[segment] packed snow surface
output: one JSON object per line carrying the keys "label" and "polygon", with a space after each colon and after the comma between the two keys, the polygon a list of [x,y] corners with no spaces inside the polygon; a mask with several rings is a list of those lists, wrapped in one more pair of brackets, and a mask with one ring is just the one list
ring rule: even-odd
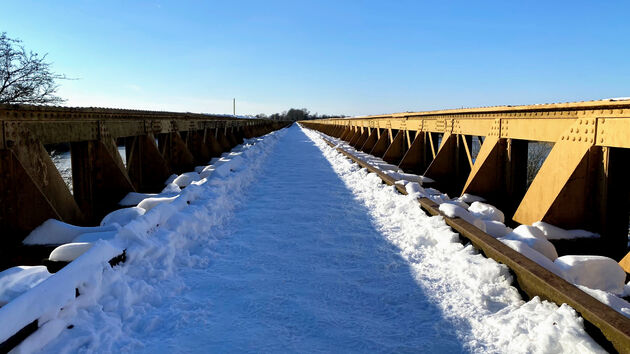
{"label": "packed snow surface", "polygon": [[3,306],[12,300],[43,281],[51,275],[45,266],[16,266],[0,272],[0,306]]}
{"label": "packed snow surface", "polygon": [[[125,212],[110,217],[126,224],[119,230],[90,230],[92,234],[107,235],[68,266],[0,310],[0,315],[34,314],[46,308],[56,308],[40,321],[41,328],[18,348],[27,352],[43,347],[43,352],[216,352],[239,351],[266,352],[532,352],[602,352],[601,348],[584,332],[582,320],[572,308],[538,300],[523,301],[514,286],[508,268],[480,255],[471,245],[463,245],[441,217],[429,217],[417,206],[417,193],[405,197],[326,145],[317,133],[294,127],[260,139],[241,154],[219,158],[210,176],[191,183],[174,198],[162,196],[134,218]],[[128,262],[114,268],[102,267],[103,262],[120,253],[125,248]],[[420,187],[421,178],[406,185],[428,195],[434,191]],[[479,215],[494,221],[493,212],[484,206]],[[39,305],[36,301],[44,290],[54,295]],[[72,301],[75,286],[82,294]],[[86,270],[94,277],[84,280]]]}
{"label": "packed snow surface", "polygon": [[[416,200],[418,196],[440,196],[439,191],[431,192],[418,186],[412,188],[420,191],[406,196],[396,193],[393,187],[383,184],[378,176],[360,168],[320,140],[318,132],[307,131],[308,135],[315,141],[346,184],[368,208],[376,225],[385,238],[400,249],[401,254],[409,263],[416,280],[439,305],[443,310],[444,316],[458,325],[458,334],[467,350],[478,352],[494,352],[525,353],[540,352],[548,353],[563,352],[599,352],[603,350],[584,332],[583,321],[572,308],[566,305],[559,306],[536,297],[527,302],[523,301],[511,283],[511,277],[507,267],[482,256],[470,245],[462,245],[458,240],[458,235],[452,232],[441,216],[431,217],[422,212]],[[465,199],[471,203],[478,202],[480,198],[468,195]],[[461,208],[445,207],[453,212],[464,215]],[[490,215],[498,215],[482,204],[480,210],[488,210]],[[551,261],[540,253],[540,258],[552,265]],[[447,197],[442,194],[441,209]],[[522,242],[518,242],[534,252],[539,253]],[[344,149],[353,150],[344,145]]]}

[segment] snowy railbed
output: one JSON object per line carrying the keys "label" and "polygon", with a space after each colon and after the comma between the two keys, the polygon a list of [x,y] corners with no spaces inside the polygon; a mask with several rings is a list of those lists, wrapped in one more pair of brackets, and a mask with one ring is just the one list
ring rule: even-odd
{"label": "snowy railbed", "polygon": [[[116,210],[104,218],[100,227],[77,227],[51,219],[32,232],[24,241],[28,244],[63,244],[51,253],[51,260],[72,262],[52,276],[44,267],[15,267],[0,273],[0,344],[4,341],[37,318],[39,329],[16,348],[17,352],[33,352],[44,346],[77,320],[76,315],[82,311],[95,311],[100,319],[119,323],[129,317],[133,311],[142,311],[144,301],[148,304],[157,300],[160,295],[154,283],[167,280],[178,263],[194,264],[208,260],[188,253],[191,247],[205,247],[214,240],[190,237],[221,227],[241,200],[241,191],[251,183],[280,136],[287,132],[283,129],[259,138],[249,139],[221,157],[212,159],[208,166],[199,166],[195,171],[170,178],[164,191],[158,195],[133,193],[121,201],[121,205],[138,205]],[[109,261],[124,253],[127,259],[123,266],[110,266]],[[108,348],[91,347],[103,351]],[[118,333],[100,334],[114,336]]]}
{"label": "snowy railbed", "polygon": [[[363,169],[325,143],[318,132],[302,129],[316,143],[346,185],[369,210],[378,229],[389,241],[400,249],[401,256],[408,261],[417,281],[435,301],[448,319],[455,323],[457,328],[468,328],[457,333],[473,352],[600,352],[604,351],[584,332],[583,319],[568,305],[559,306],[547,301],[541,301],[537,296],[526,303],[512,285],[513,280],[507,267],[481,255],[470,245],[463,245],[459,241],[459,235],[453,232],[441,216],[428,216],[420,209],[417,199],[421,193],[439,203],[459,207],[455,212],[466,218],[481,229],[486,230],[487,221],[503,221],[499,210],[480,203],[469,213],[467,203],[479,202],[474,196],[465,196],[454,200],[436,190],[420,187],[424,177],[401,173],[396,167],[374,157],[355,150],[339,139],[329,138],[348,151],[391,175],[396,179],[404,178],[409,195],[398,194],[394,187],[385,185],[378,176]],[[506,239],[504,243],[528,250],[535,250],[522,241]],[[588,290],[601,293],[599,297],[612,296],[615,300],[625,303],[622,307],[629,307],[625,301],[607,292],[599,290]],[[512,234],[513,230],[490,223],[503,236]],[[552,252],[543,244],[541,251]],[[536,251],[552,265],[553,261]],[[564,269],[557,269],[563,275]]]}
{"label": "snowy railbed", "polygon": [[616,261],[607,257],[595,255],[566,255],[559,257],[554,245],[548,240],[590,238],[597,238],[601,235],[585,230],[566,230],[542,221],[535,222],[531,225],[521,225],[513,229],[506,226],[503,212],[490,204],[484,203],[484,199],[478,196],[467,194],[453,198],[433,188],[424,188],[421,184],[435,182],[429,178],[402,172],[397,166],[389,164],[383,160],[355,149],[339,138],[327,137],[329,139],[369,164],[395,179],[397,184],[403,185],[408,193],[416,198],[421,197],[430,199],[439,205],[439,210],[445,215],[451,218],[458,217],[473,225],[552,272],[564,279],[625,316],[630,318],[630,303],[623,299],[630,296],[630,282],[625,285],[626,273]]}

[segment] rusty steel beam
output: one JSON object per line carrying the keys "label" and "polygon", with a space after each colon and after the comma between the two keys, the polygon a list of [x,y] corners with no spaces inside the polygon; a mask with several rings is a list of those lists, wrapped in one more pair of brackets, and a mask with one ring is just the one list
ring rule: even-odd
{"label": "rusty steel beam", "polygon": [[160,152],[153,134],[142,135],[126,139],[126,149],[127,168],[128,174],[136,190],[140,192],[154,192],[159,190],[164,187],[164,182],[170,174],[170,168],[168,163]]}
{"label": "rusty steel beam", "polygon": [[[4,126],[13,122],[19,122],[29,129],[43,145],[50,144],[97,140],[99,136],[100,127],[105,123],[110,134],[115,138],[131,137],[140,135],[155,134],[163,134],[173,132],[197,131],[207,129],[223,128],[252,127],[271,123],[267,120],[249,119],[236,119],[229,116],[185,113],[131,110],[99,108],[76,108],[20,105],[0,105],[0,124]],[[0,145],[4,145],[4,136],[0,136]]]}
{"label": "rusty steel beam", "polygon": [[[103,215],[118,207],[117,203],[130,191],[159,192],[169,174],[191,171],[195,165],[208,163],[210,157],[218,156],[242,141],[246,130],[252,138],[283,127],[287,123],[253,119],[238,119],[217,115],[98,108],[75,108],[21,105],[0,105],[0,205],[0,259],[10,258],[12,252],[29,232],[50,217],[78,225],[96,225]],[[74,196],[69,190],[44,147],[44,145],[63,143],[70,145]],[[127,165],[123,164],[117,149],[117,141],[125,145]],[[31,207],[23,209],[26,199]]]}

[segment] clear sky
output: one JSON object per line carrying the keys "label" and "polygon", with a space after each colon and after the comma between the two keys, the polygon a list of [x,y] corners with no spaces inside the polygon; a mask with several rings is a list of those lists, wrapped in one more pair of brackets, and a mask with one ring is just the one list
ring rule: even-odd
{"label": "clear sky", "polygon": [[23,40],[26,47],[47,54],[55,70],[80,80],[62,82],[59,94],[75,106],[101,106],[216,113],[231,113],[233,96],[237,101],[237,114],[269,113],[303,107],[319,113],[355,115],[509,104],[523,104],[589,100],[630,95],[630,1],[293,1],[54,1],[2,1],[0,12],[0,31]]}

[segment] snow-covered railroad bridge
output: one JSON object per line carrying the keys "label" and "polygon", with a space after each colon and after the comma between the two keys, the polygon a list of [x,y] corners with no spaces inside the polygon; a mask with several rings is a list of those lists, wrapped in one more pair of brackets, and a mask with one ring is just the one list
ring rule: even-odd
{"label": "snow-covered railroad bridge", "polygon": [[[0,350],[22,352],[130,351],[153,352],[376,352],[575,352],[630,351],[630,285],[626,285],[628,230],[628,139],[630,103],[612,100],[581,103],[437,111],[303,122],[286,128],[286,123],[215,116],[136,111],[2,106],[1,214],[3,266],[0,279]],[[72,192],[44,146],[59,143],[71,143]],[[532,149],[537,142],[550,155],[532,162]]]}

